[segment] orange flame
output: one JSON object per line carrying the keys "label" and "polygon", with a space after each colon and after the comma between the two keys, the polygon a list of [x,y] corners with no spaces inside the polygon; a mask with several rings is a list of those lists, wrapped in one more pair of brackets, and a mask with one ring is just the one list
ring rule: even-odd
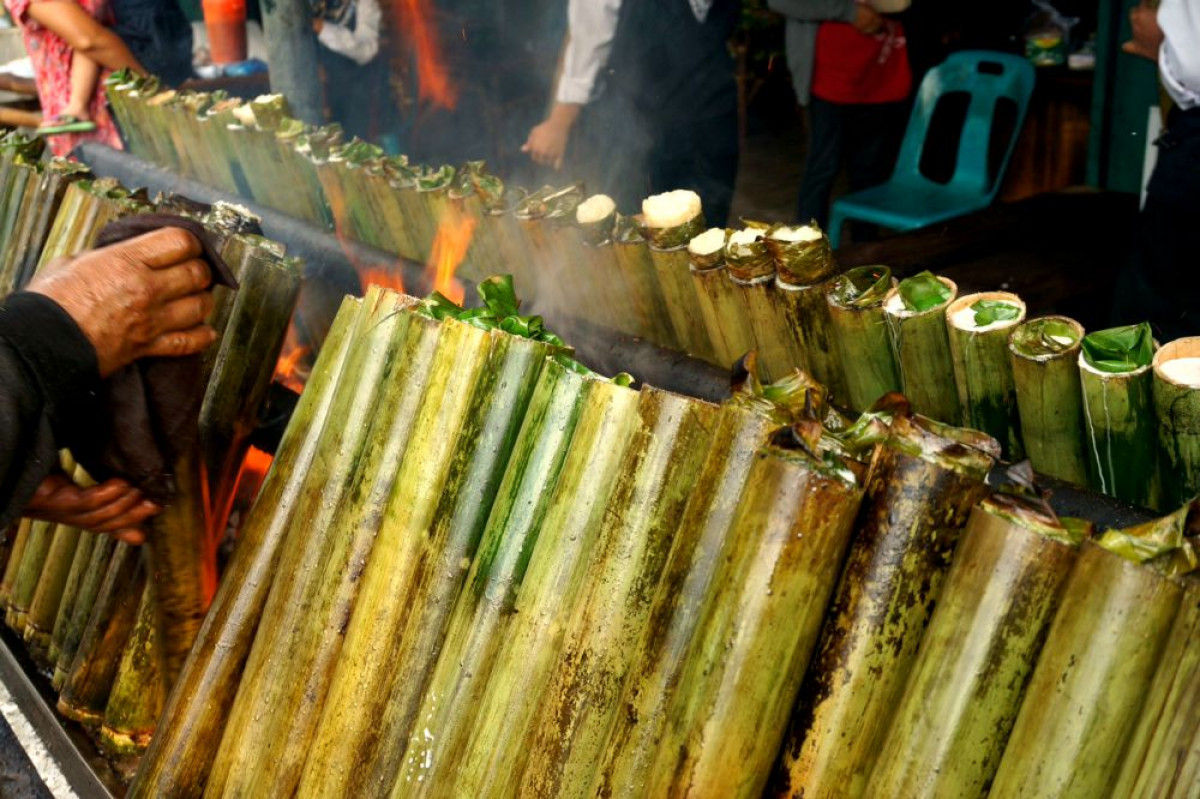
{"label": "orange flame", "polygon": [[455,277],[455,273],[467,254],[477,221],[474,217],[451,211],[441,218],[432,246],[427,271],[432,276],[435,290],[461,306],[465,296],[465,290],[461,282]]}
{"label": "orange flame", "polygon": [[428,101],[437,107],[453,111],[456,105],[458,92],[448,73],[436,27],[430,0],[397,0],[400,28],[408,36],[415,51],[419,88],[419,99]]}
{"label": "orange flame", "polygon": [[404,284],[399,269],[360,267],[358,268],[360,280],[364,290],[373,285],[405,293]]}
{"label": "orange flame", "polygon": [[296,329],[293,322],[288,329],[280,357],[277,362],[273,380],[298,393],[302,392],[308,378],[307,367],[307,358],[311,353],[311,348],[300,344],[297,338]]}

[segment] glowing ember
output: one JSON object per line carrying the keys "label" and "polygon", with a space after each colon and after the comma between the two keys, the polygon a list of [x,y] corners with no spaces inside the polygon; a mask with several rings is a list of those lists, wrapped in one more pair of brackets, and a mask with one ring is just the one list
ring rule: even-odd
{"label": "glowing ember", "polygon": [[297,393],[301,393],[308,378],[308,358],[312,348],[298,344],[294,323],[288,330],[281,355],[276,365],[273,380]]}
{"label": "glowing ember", "polygon": [[476,218],[452,212],[442,218],[433,242],[427,270],[432,276],[435,290],[456,303],[462,304],[465,294],[464,286],[454,275],[467,254],[476,224]]}
{"label": "glowing ember", "polygon": [[396,0],[401,30],[408,36],[415,52],[419,87],[419,99],[429,102],[436,107],[453,111],[457,101],[457,88],[450,79],[443,56],[430,0]]}

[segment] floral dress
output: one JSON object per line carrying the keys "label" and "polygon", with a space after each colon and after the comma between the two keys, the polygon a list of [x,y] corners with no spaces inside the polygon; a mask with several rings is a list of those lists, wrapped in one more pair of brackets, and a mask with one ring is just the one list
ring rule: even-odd
{"label": "floral dress", "polygon": [[[25,46],[33,66],[43,117],[48,120],[61,113],[69,103],[71,64],[73,52],[67,42],[29,17],[28,12],[30,5],[40,0],[3,0],[10,15],[21,30]],[[54,155],[66,156],[76,145],[85,140],[97,140],[120,150],[121,143],[115,124],[107,108],[103,85],[109,71],[102,70],[91,105],[91,114],[97,129],[87,133],[49,136],[46,140]],[[113,22],[107,0],[75,0],[87,13],[103,25],[110,26]]]}

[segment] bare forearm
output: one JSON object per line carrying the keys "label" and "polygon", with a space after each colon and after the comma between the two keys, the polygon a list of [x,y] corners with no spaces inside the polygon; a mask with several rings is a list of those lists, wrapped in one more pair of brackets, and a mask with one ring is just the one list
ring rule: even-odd
{"label": "bare forearm", "polygon": [[75,52],[85,56],[106,68],[114,70],[129,68],[144,75],[146,70],[118,36],[95,20],[81,7],[72,0],[41,0],[31,4],[28,11],[29,17],[64,40]]}

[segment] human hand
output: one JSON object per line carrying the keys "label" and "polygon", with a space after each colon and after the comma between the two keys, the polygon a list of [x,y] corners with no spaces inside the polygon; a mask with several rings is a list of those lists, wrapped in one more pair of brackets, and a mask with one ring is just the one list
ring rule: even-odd
{"label": "human hand", "polygon": [[322,31],[324,26],[324,19],[320,17],[315,17],[313,20],[313,29],[315,33],[319,35]]}
{"label": "human hand", "polygon": [[851,23],[856,30],[866,35],[873,35],[881,31],[885,23],[884,18],[869,5],[864,2],[858,2],[855,13],[855,18]]}
{"label": "human hand", "polygon": [[88,487],[79,487],[62,474],[51,474],[42,481],[23,511],[24,516],[74,527],[96,533],[104,533],[137,546],[145,541],[145,535],[139,526],[161,510],[159,506],[145,499],[139,490],[120,479],[110,479],[100,484]]}
{"label": "human hand", "polygon": [[1164,35],[1157,22],[1157,8],[1152,8],[1143,2],[1129,10],[1132,33],[1132,39],[1122,44],[1122,50],[1126,53],[1147,58],[1151,60],[1157,61],[1159,51],[1164,40]]}
{"label": "human hand", "polygon": [[561,169],[570,133],[570,126],[563,124],[560,120],[550,117],[532,129],[521,150],[529,155],[535,163],[552,166],[556,170]]}
{"label": "human hand", "polygon": [[101,378],[140,358],[151,356],[182,356],[199,352],[216,340],[216,333],[205,322],[212,308],[211,275],[207,264],[199,258],[202,248],[194,236],[179,228],[163,228],[117,244],[53,262],[29,284],[27,291],[43,294],[56,302],[71,316],[95,348]]}

